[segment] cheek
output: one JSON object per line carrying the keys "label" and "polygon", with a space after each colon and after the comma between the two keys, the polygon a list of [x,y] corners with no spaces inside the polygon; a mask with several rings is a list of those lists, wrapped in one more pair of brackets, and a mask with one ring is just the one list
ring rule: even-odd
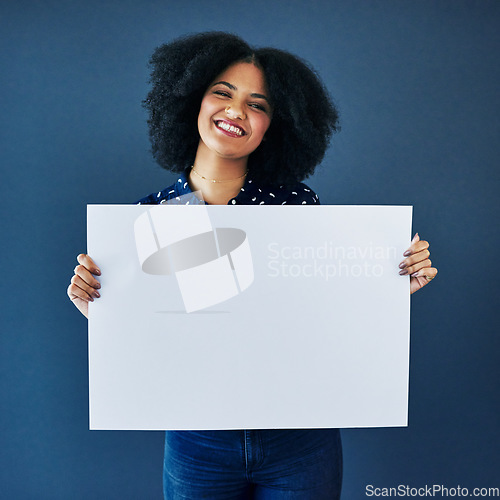
{"label": "cheek", "polygon": [[257,133],[256,135],[262,140],[270,125],[270,119],[262,119],[255,125],[255,129],[254,129]]}
{"label": "cheek", "polygon": [[221,100],[211,95],[207,95],[203,97],[200,106],[200,113],[208,114],[212,114],[222,107]]}
{"label": "cheek", "polygon": [[204,99],[201,104],[200,109],[198,116],[198,120],[197,124],[198,126],[198,130],[200,133],[208,128],[211,120],[212,112],[211,107],[208,102]]}
{"label": "cheek", "polygon": [[200,107],[199,115],[199,120],[200,118],[209,116],[211,112],[211,108],[213,108],[213,106],[211,103],[209,98],[205,97],[204,97],[202,101]]}

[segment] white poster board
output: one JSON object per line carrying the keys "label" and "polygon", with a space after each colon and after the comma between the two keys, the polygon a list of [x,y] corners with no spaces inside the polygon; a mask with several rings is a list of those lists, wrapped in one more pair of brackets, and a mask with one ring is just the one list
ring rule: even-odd
{"label": "white poster board", "polygon": [[100,297],[89,305],[89,356],[90,428],[115,430],[307,428],[407,426],[409,355],[409,278],[400,276],[398,265],[410,243],[412,207],[405,206],[173,206],[88,205],[88,252],[102,271]]}

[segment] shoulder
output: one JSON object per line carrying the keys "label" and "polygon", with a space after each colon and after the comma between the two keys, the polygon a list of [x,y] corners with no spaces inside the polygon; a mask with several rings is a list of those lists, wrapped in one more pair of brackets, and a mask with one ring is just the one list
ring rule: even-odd
{"label": "shoulder", "polygon": [[187,178],[183,173],[173,184],[157,192],[152,193],[147,196],[137,200],[135,204],[142,205],[154,205],[164,203],[175,198],[191,193],[187,180]]}
{"label": "shoulder", "polygon": [[303,204],[311,204],[316,205],[320,204],[319,197],[310,187],[303,183],[297,183],[297,184],[289,188],[288,187],[287,196],[283,204],[292,204],[296,205]]}

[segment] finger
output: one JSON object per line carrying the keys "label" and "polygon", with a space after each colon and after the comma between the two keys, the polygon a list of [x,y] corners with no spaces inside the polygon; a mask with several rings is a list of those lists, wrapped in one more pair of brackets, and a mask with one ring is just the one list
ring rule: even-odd
{"label": "finger", "polygon": [[430,268],[432,264],[430,258],[425,260],[417,263],[411,266],[407,267],[399,272],[400,275],[408,275],[408,274],[412,275],[416,272],[424,268]]}
{"label": "finger", "polygon": [[82,289],[72,282],[68,287],[67,292],[68,297],[73,301],[77,299],[81,299],[87,302],[92,302],[94,301],[93,297],[92,297]]}
{"label": "finger", "polygon": [[402,255],[406,257],[423,250],[429,247],[429,243],[427,241],[423,240],[419,240],[411,245]]}
{"label": "finger", "polygon": [[418,234],[419,233],[416,233],[413,238],[411,242],[411,245],[415,243],[420,240],[420,238]]}
{"label": "finger", "polygon": [[411,276],[417,278],[425,277],[428,281],[432,281],[436,276],[438,272],[439,271],[435,268],[430,267],[422,269],[421,270],[412,274]]}
{"label": "finger", "polygon": [[411,255],[411,256],[403,260],[399,265],[400,269],[404,269],[405,268],[413,265],[421,261],[425,260],[429,258],[430,254],[429,250],[427,248],[423,250]]}
{"label": "finger", "polygon": [[90,296],[93,297],[98,298],[100,297],[100,293],[93,287],[88,285],[81,277],[75,274],[71,279],[71,283],[75,285],[84,291]]}
{"label": "finger", "polygon": [[79,254],[77,257],[77,261],[86,268],[93,274],[97,275],[101,275],[101,272],[99,268],[94,262],[91,258],[91,257],[86,254]]}
{"label": "finger", "polygon": [[80,265],[76,266],[74,270],[75,275],[77,275],[87,284],[92,287],[96,289],[100,288],[101,286],[99,282],[91,273],[87,268],[80,264]]}

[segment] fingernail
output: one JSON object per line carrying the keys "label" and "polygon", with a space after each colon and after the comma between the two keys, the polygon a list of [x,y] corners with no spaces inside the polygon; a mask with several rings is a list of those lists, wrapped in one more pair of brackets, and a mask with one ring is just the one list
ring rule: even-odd
{"label": "fingernail", "polygon": [[94,288],[99,289],[101,288],[101,286],[99,282],[97,282],[94,286]]}
{"label": "fingernail", "polygon": [[412,274],[411,273],[411,277],[417,277],[418,275],[418,271]]}
{"label": "fingernail", "polygon": [[400,271],[399,274],[403,276],[403,275],[407,275],[408,273],[407,269],[404,269]]}
{"label": "fingernail", "polygon": [[406,265],[405,261],[403,261],[399,264],[399,268],[402,269],[406,267]]}
{"label": "fingernail", "polygon": [[409,249],[407,250],[402,254],[406,257],[408,256],[411,255],[411,250]]}
{"label": "fingernail", "polygon": [[413,238],[412,241],[412,243],[416,241],[419,237],[418,233],[416,233]]}
{"label": "fingernail", "polygon": [[100,270],[96,268],[95,270],[94,268],[94,274],[98,275],[102,275],[101,274]]}
{"label": "fingernail", "polygon": [[100,296],[99,292],[95,291],[94,293],[95,297],[99,298]]}

